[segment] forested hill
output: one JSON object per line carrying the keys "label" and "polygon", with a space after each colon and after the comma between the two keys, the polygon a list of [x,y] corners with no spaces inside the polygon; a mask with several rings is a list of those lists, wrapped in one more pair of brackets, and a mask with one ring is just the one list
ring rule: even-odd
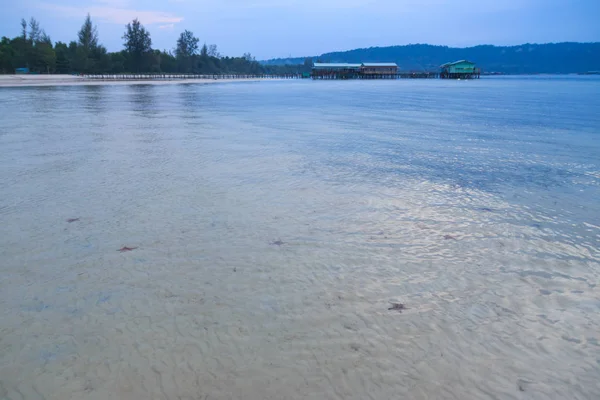
{"label": "forested hill", "polygon": [[[332,62],[396,62],[402,70],[437,70],[440,65],[446,62],[466,59],[474,62],[485,72],[497,72],[514,74],[527,73],[574,73],[600,70],[600,43],[578,43],[567,42],[551,44],[527,44],[507,47],[484,45],[466,48],[455,48],[422,44],[399,46],[366,48],[340,52],[327,53],[320,56],[307,57],[313,61]],[[270,59],[262,63],[270,65],[303,64],[307,58]]]}

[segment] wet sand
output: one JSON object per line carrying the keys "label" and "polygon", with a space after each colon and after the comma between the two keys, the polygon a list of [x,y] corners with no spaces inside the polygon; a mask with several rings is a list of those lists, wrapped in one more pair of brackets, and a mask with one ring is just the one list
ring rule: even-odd
{"label": "wet sand", "polygon": [[266,79],[255,78],[243,79],[188,79],[152,80],[142,79],[120,80],[100,80],[71,75],[0,75],[0,88],[5,87],[29,87],[52,86],[111,85],[154,85],[177,84],[188,84],[192,83],[197,84],[229,83],[234,82],[248,82],[261,81]]}

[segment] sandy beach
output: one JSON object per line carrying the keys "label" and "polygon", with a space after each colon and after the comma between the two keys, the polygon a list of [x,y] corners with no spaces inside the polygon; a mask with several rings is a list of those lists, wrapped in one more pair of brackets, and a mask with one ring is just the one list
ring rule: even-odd
{"label": "sandy beach", "polygon": [[245,81],[260,81],[265,80],[260,78],[238,79],[176,79],[154,80],[137,79],[125,80],[106,80],[92,79],[84,77],[71,75],[0,75],[0,88],[5,87],[61,86],[100,85],[153,85],[176,84],[187,84],[191,83],[198,84],[227,83]]}

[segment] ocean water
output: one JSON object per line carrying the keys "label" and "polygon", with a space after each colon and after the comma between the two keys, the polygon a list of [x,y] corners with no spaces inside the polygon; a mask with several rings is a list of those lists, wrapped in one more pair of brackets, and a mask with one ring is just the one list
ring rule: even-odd
{"label": "ocean water", "polygon": [[[463,81],[432,80],[319,82],[293,81],[199,85],[86,86],[0,89],[0,399],[598,399],[600,393],[600,79],[593,77],[510,77]],[[389,310],[393,302],[405,304],[405,310]]]}

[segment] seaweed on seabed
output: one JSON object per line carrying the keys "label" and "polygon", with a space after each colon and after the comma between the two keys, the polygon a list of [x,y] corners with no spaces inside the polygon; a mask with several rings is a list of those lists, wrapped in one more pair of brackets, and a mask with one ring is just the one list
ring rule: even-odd
{"label": "seaweed on seabed", "polygon": [[137,247],[129,247],[125,246],[123,247],[117,251],[121,252],[126,252],[131,251],[137,249]]}
{"label": "seaweed on seabed", "polygon": [[270,246],[271,245],[281,246],[287,243],[285,242],[280,239],[270,242]]}
{"label": "seaweed on seabed", "polygon": [[393,310],[401,312],[404,310],[407,310],[407,308],[404,304],[400,303],[390,303],[391,305],[392,306],[387,309],[389,310]]}

